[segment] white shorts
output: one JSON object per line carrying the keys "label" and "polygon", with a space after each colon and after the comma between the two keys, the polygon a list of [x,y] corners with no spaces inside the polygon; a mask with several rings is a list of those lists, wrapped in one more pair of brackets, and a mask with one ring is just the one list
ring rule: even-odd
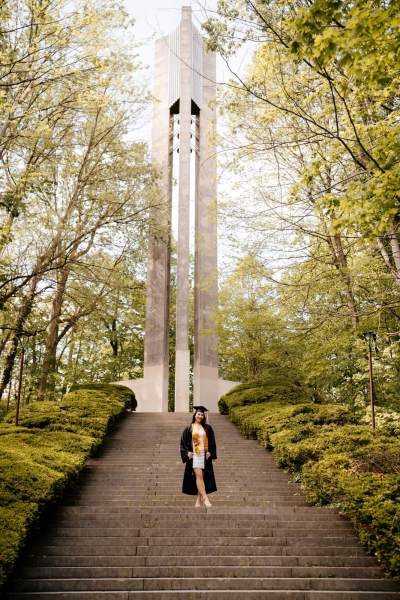
{"label": "white shorts", "polygon": [[204,469],[205,467],[205,452],[203,451],[198,455],[194,453],[193,456],[193,468],[199,468]]}

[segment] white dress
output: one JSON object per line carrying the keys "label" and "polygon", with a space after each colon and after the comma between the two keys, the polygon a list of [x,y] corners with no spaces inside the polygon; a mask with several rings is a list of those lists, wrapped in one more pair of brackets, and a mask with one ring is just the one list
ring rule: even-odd
{"label": "white dress", "polygon": [[193,440],[193,468],[198,468],[205,469],[205,459],[204,440],[204,436],[205,432],[202,426],[193,428],[193,434],[198,432],[199,436],[199,441],[198,454],[195,450],[195,444]]}

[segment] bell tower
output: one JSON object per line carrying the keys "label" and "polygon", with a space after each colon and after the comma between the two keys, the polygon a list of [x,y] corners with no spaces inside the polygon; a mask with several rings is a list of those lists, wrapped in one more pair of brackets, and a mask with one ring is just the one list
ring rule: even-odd
{"label": "bell tower", "polygon": [[[152,160],[160,175],[157,188],[157,197],[151,209],[145,330],[144,378],[119,382],[130,387],[135,393],[140,411],[168,411],[168,387],[174,384],[176,413],[189,411],[190,377],[192,372],[194,404],[207,405],[212,412],[218,412],[218,398],[238,383],[218,379],[216,316],[218,305],[217,268],[217,195],[215,129],[216,62],[215,54],[207,51],[203,38],[192,23],[192,11],[190,7],[183,7],[180,23],[176,30],[156,41],[155,51],[154,106],[152,129]],[[178,198],[175,381],[169,381],[169,334],[171,231],[171,215],[173,178],[178,180]],[[190,281],[189,263],[191,242],[191,212],[194,216],[194,324],[194,359],[191,365],[189,337],[189,303]],[[191,200],[195,209],[191,211]]]}
{"label": "bell tower", "polygon": [[[162,174],[159,184],[161,202],[151,210],[153,224],[149,250],[146,315],[144,379],[154,381],[154,410],[167,410],[168,398],[168,334],[172,179],[173,150],[179,153],[176,316],[175,391],[175,411],[189,410],[189,376],[190,372],[189,327],[190,192],[192,184],[191,153],[195,153],[194,183],[195,193],[195,214],[194,349],[193,381],[195,403],[204,401],[216,406],[218,371],[215,318],[217,307],[217,244],[215,126],[215,54],[207,52],[202,37],[193,24],[191,7],[183,7],[181,22],[174,32],[156,41],[153,131],[152,136],[152,160]],[[178,139],[178,148],[173,147],[173,138]]]}

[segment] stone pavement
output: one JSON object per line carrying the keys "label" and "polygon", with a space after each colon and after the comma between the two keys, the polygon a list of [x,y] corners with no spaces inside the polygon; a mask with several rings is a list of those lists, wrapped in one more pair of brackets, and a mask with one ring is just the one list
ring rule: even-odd
{"label": "stone pavement", "polygon": [[400,600],[400,587],[384,577],[374,558],[366,555],[348,522],[331,509],[308,506],[297,483],[290,482],[288,475],[276,466],[271,454],[260,447],[255,440],[245,440],[225,416],[211,414],[211,421],[216,433],[218,460],[214,463],[218,492],[210,496],[212,508],[194,509],[195,498],[181,495],[183,467],[179,454],[180,433],[191,417],[183,413],[131,413],[126,416],[117,430],[108,438],[100,457],[89,461],[78,490],[67,497],[29,552],[10,586],[8,600],[50,599],[61,600],[132,600],[137,599],[228,600]]}

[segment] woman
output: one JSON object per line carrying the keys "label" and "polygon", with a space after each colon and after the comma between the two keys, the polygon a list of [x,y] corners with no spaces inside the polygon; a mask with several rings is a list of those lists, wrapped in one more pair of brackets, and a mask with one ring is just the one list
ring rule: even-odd
{"label": "woman", "polygon": [[206,507],[213,506],[206,495],[217,490],[212,464],[212,460],[217,459],[215,437],[212,427],[206,423],[206,418],[205,413],[208,409],[203,406],[196,406],[192,420],[192,424],[185,428],[182,433],[180,449],[182,461],[186,464],[183,481],[182,492],[189,495],[197,495],[195,507],[200,508],[203,502]]}

